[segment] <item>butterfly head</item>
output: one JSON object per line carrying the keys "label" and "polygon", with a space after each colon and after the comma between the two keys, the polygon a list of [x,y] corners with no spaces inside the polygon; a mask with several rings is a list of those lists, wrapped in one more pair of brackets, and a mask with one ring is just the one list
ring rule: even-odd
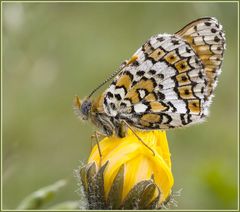
{"label": "butterfly head", "polygon": [[82,101],[80,100],[79,96],[76,96],[74,100],[74,110],[77,115],[78,116],[83,120],[88,120],[90,115],[91,111],[92,104],[90,99],[88,99],[88,98]]}

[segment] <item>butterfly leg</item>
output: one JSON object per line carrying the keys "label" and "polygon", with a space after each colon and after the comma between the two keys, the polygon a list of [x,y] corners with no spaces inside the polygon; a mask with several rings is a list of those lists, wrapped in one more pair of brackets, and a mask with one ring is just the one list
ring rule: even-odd
{"label": "butterfly leg", "polygon": [[99,142],[99,136],[105,136],[103,134],[97,131],[96,130],[92,136],[91,135],[92,140],[94,137],[96,140],[95,139],[97,146],[100,158],[101,161],[102,155],[102,154]]}
{"label": "butterfly leg", "polygon": [[143,145],[149,149],[153,154],[155,157],[155,153],[154,150],[147,145],[137,134],[133,128],[124,120],[123,119],[123,123],[127,125],[127,126],[139,140],[140,141],[141,141]]}

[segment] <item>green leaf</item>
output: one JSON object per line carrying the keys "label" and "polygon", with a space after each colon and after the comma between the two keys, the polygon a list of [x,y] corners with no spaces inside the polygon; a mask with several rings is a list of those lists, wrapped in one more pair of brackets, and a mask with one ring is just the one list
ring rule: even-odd
{"label": "green leaf", "polygon": [[61,188],[66,185],[66,180],[59,180],[53,184],[46,187],[40,189],[34,192],[28,196],[21,202],[17,208],[17,209],[21,210],[32,209],[38,209],[42,207],[42,206],[50,201],[55,197],[59,190]]}
{"label": "green leaf", "polygon": [[79,201],[67,201],[60,203],[53,206],[48,209],[55,210],[75,210],[80,209],[80,205]]}

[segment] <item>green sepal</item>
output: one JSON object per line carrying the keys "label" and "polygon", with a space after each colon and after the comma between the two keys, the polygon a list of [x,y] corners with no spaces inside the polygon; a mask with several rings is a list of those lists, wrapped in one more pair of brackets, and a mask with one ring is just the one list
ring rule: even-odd
{"label": "green sepal", "polygon": [[96,184],[94,190],[94,191],[96,198],[96,202],[94,203],[93,204],[94,209],[105,209],[106,207],[105,197],[104,192],[104,172],[108,164],[108,160],[100,169],[97,173],[96,178]]}
{"label": "green sepal", "polygon": [[152,180],[143,180],[135,185],[129,192],[123,202],[122,207],[124,209],[138,209],[139,199],[140,201],[141,197],[145,190],[147,186],[151,184],[152,182]]}
{"label": "green sepal", "polygon": [[158,187],[156,185],[156,187],[158,191],[158,196],[149,203],[151,204],[147,205],[148,210],[149,209],[155,209],[160,208],[158,205],[160,199],[161,193]]}
{"label": "green sepal", "polygon": [[92,164],[88,164],[90,165],[86,167],[87,179],[88,188],[87,189],[87,196],[89,204],[89,209],[92,209],[92,204],[90,203],[95,203],[97,198],[96,199],[95,191],[94,193],[95,189],[94,188],[96,184],[96,178],[95,180],[96,170],[96,164],[94,163],[90,163]]}
{"label": "green sepal", "polygon": [[86,166],[85,166],[81,168],[80,168],[79,172],[80,176],[80,178],[83,188],[85,194],[85,196],[88,189],[87,177]]}
{"label": "green sepal", "polygon": [[138,209],[148,209],[148,205],[151,199],[153,198],[155,191],[157,188],[156,184],[152,183],[147,186],[146,187],[141,196],[138,204]]}
{"label": "green sepal", "polygon": [[116,175],[114,179],[111,187],[110,190],[108,197],[107,202],[109,209],[119,209],[119,208],[121,204],[122,194],[123,190],[124,178],[124,163],[119,169],[117,174]]}

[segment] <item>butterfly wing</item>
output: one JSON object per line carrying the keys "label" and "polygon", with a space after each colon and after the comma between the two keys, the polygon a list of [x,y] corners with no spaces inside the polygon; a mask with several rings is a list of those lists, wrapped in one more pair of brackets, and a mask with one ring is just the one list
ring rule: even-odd
{"label": "butterfly wing", "polygon": [[[198,26],[200,26],[207,21],[203,19],[192,23],[181,30],[174,35],[162,34],[151,37],[135,54],[138,58],[135,62],[125,67],[119,75],[114,80],[105,93],[104,102],[104,110],[110,116],[125,120],[133,126],[142,129],[163,129],[174,128],[201,121],[207,114],[210,96],[215,85],[219,71],[216,71],[216,76],[209,75],[205,70],[213,70],[213,64],[215,64],[215,70],[219,70],[221,65],[213,58],[217,57],[212,49],[211,56],[204,54],[204,47],[198,51],[200,45],[196,45],[194,38],[191,44],[190,37],[196,34],[192,33],[192,27],[198,33]],[[208,38],[209,44],[208,49],[216,47],[209,47],[215,45],[213,41]],[[215,19],[207,19],[209,23],[215,22]],[[222,49],[224,48],[224,43],[221,39]],[[201,31],[202,27],[199,27],[199,31]],[[205,47],[208,44],[204,43]]]}
{"label": "butterfly wing", "polygon": [[208,83],[207,85],[209,100],[213,96],[211,95],[217,84],[217,79],[221,72],[221,68],[225,46],[225,35],[223,31],[222,26],[215,18],[207,17],[192,22],[182,29],[175,33],[188,42],[201,60],[204,66],[204,70],[206,74],[206,78]]}

